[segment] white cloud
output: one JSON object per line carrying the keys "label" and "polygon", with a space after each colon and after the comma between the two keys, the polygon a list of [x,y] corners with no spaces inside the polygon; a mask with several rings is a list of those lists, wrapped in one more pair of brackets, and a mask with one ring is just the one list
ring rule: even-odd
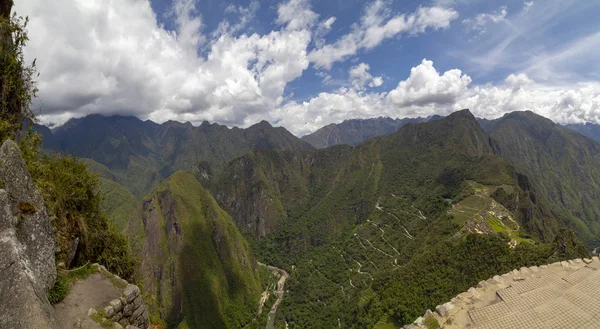
{"label": "white cloud", "polygon": [[319,68],[330,69],[333,64],[355,54],[362,49],[368,50],[377,46],[384,40],[405,33],[413,35],[423,33],[428,29],[436,30],[448,28],[451,21],[458,17],[458,13],[452,9],[437,7],[419,7],[416,12],[408,15],[402,14],[389,18],[390,14],[389,3],[380,0],[376,0],[366,8],[359,24],[353,26],[351,32],[343,36],[334,43],[325,45],[314,50],[309,54],[309,58]]}
{"label": "white cloud", "polygon": [[493,13],[481,13],[472,18],[464,19],[461,24],[465,25],[468,29],[481,33],[485,33],[487,25],[493,23],[493,24],[505,21],[506,17],[508,13],[506,6],[501,6],[499,10]]}
{"label": "white cloud", "polygon": [[323,46],[325,44],[325,40],[324,37],[328,34],[336,20],[336,17],[329,17],[329,18],[319,23],[315,32],[314,35],[315,46],[319,48]]}
{"label": "white cloud", "polygon": [[[40,110],[42,121],[61,124],[70,117],[93,113],[134,115],[160,122],[170,119],[197,122],[207,120],[228,124],[247,125],[260,118],[267,118],[268,111],[281,105],[286,84],[299,77],[309,64],[306,50],[311,41],[311,30],[299,28],[309,23],[297,22],[298,15],[289,21],[283,9],[280,21],[287,22],[286,29],[263,34],[234,35],[231,29],[222,30],[215,39],[205,39],[201,33],[202,23],[192,0],[175,0],[172,11],[177,31],[167,31],[157,23],[157,19],[148,1],[140,0],[105,1],[99,0],[33,0],[16,2],[15,11],[32,19],[29,28],[30,41],[26,50],[26,57],[30,60],[37,58],[40,91],[33,110]],[[197,48],[207,49],[205,57],[197,55]],[[312,15],[305,10],[300,13],[309,16],[303,22],[313,21]],[[279,9],[291,3],[304,3],[292,0]]]}
{"label": "white cloud", "polygon": [[314,25],[318,18],[318,15],[311,10],[308,0],[288,0],[287,2],[279,4],[278,11],[278,16],[276,23],[280,25],[287,25],[287,30],[294,30],[310,28]]}
{"label": "white cloud", "polygon": [[463,74],[459,69],[450,70],[441,75],[437,71],[433,66],[433,62],[424,59],[421,64],[411,69],[411,73],[408,79],[400,82],[395,90],[390,91],[388,97],[388,101],[396,106],[402,107],[415,105],[418,106],[434,104],[439,105],[453,104],[459,96],[463,94],[471,82],[471,78]]}
{"label": "white cloud", "polygon": [[360,63],[359,65],[352,67],[349,71],[349,75],[350,81],[353,87],[358,90],[363,90],[366,86],[373,87],[377,87],[382,85],[383,81],[382,77],[374,77],[367,71],[371,68],[368,64],[364,63]]}
{"label": "white cloud", "polygon": [[507,77],[503,84],[495,85],[490,84],[470,86],[471,78],[457,69],[447,71],[440,75],[431,61],[423,60],[421,64],[413,68],[408,78],[399,82],[397,87],[388,93],[366,93],[356,88],[342,88],[332,93],[320,93],[317,97],[302,103],[290,102],[273,111],[271,116],[283,119],[280,123],[298,135],[304,135],[330,123],[337,123],[349,118],[366,118],[383,116],[398,117],[424,117],[436,114],[447,115],[460,109],[469,108],[476,116],[493,119],[512,111],[530,110],[560,123],[600,122],[600,83],[585,83],[569,86],[550,86],[534,82],[525,73],[512,74]]}
{"label": "white cloud", "polygon": [[524,12],[528,12],[535,3],[533,2],[535,1],[526,1],[523,3],[524,7],[523,5],[523,10]]}

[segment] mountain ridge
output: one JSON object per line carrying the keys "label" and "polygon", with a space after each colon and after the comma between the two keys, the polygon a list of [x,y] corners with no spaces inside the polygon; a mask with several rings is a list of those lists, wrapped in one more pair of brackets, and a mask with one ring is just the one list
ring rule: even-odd
{"label": "mountain ridge", "polygon": [[178,170],[184,170],[195,173],[217,170],[229,160],[255,149],[314,149],[309,144],[295,137],[284,128],[271,126],[268,122],[262,121],[245,129],[231,128],[214,123],[203,122],[200,126],[196,127],[189,123],[169,121],[159,125],[149,120],[143,121],[135,117],[89,115],[91,116],[70,120],[62,126],[51,130],[40,125],[34,128],[44,136],[43,146],[46,152],[56,151],[67,152],[79,157],[92,159],[108,168],[118,183],[126,187],[139,198],[143,196],[171,174]]}

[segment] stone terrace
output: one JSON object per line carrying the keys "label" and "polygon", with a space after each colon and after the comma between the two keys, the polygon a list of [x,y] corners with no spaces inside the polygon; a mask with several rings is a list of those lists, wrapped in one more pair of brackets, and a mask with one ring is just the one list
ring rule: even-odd
{"label": "stone terrace", "polygon": [[426,328],[422,321],[427,317],[433,317],[437,319],[442,328],[449,329],[467,328],[478,329],[535,329],[539,328],[582,329],[600,328],[600,260],[595,256],[593,259],[578,259],[550,264],[538,267],[522,268],[479,283],[477,287],[470,288],[467,292],[460,294],[447,303],[437,306],[435,312],[428,311],[413,324],[405,326],[405,328]]}

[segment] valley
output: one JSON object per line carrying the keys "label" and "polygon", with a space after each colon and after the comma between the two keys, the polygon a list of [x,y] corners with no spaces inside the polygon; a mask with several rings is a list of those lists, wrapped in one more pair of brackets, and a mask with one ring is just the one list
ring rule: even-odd
{"label": "valley", "polygon": [[[486,277],[504,269],[541,264],[573,255],[588,256],[584,249],[560,249],[556,241],[571,240],[558,229],[567,218],[555,211],[549,212],[551,200],[537,197],[538,184],[516,171],[501,154],[502,136],[499,123],[487,123],[484,130],[470,112],[466,110],[424,123],[409,123],[392,135],[374,138],[355,147],[340,145],[317,150],[297,149],[257,148],[232,158],[221,167],[205,164],[187,173],[178,172],[154,191],[152,199],[144,198],[133,216],[130,204],[136,197],[130,197],[108,163],[88,162],[100,173],[105,198],[104,209],[129,236],[136,236],[132,245],[135,253],[149,255],[141,262],[146,282],[157,282],[146,287],[158,297],[155,310],[175,323],[184,319],[187,326],[196,326],[185,310],[207,304],[197,299],[201,294],[187,295],[181,290],[192,282],[199,282],[197,277],[178,277],[190,261],[188,257],[203,262],[199,253],[187,256],[188,220],[222,212],[240,232],[232,235],[229,242],[239,248],[248,240],[248,248],[228,262],[218,235],[195,235],[192,249],[201,241],[214,242],[219,259],[228,282],[230,267],[241,269],[240,276],[249,279],[253,254],[281,279],[272,285],[275,301],[260,299],[260,278],[255,276],[241,285],[257,287],[247,291],[245,314],[236,320],[217,317],[211,326],[235,327],[234,323],[248,323],[256,314],[256,305],[267,306],[251,323],[252,328],[262,323],[268,328],[378,328],[410,322],[422,313]],[[228,303],[229,298],[240,298],[223,291],[214,303]],[[207,202],[216,210],[190,211]],[[202,198],[215,197],[212,201],[188,199],[199,190]],[[131,161],[123,174],[137,172]],[[158,231],[149,227],[159,217]],[[179,305],[183,306],[184,312],[172,313]],[[240,311],[241,299],[237,299],[236,313]],[[492,254],[494,262],[485,261]],[[151,215],[159,210],[162,215]]]}
{"label": "valley", "polygon": [[596,328],[600,323],[600,258],[600,75],[593,63],[597,57],[600,3],[568,1],[510,1],[501,5],[477,1],[321,1],[309,0],[245,1],[153,0],[87,1],[0,0],[0,323],[0,329],[462,329]]}

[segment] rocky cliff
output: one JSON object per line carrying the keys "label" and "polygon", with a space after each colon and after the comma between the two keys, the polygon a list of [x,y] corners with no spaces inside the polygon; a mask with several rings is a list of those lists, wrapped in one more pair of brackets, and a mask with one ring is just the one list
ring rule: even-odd
{"label": "rocky cliff", "polygon": [[27,329],[31,328],[50,329],[58,328],[52,308],[46,296],[47,291],[54,285],[56,274],[54,253],[55,245],[53,230],[41,195],[35,186],[27,170],[19,149],[15,143],[9,140],[0,147],[0,273],[0,301],[2,308],[0,315],[0,328]]}
{"label": "rocky cliff", "polygon": [[177,327],[184,323],[190,328],[241,328],[253,318],[260,293],[260,286],[255,267],[255,260],[247,243],[235,226],[232,219],[200,185],[191,173],[177,172],[161,184],[143,201],[128,227],[133,249],[141,258],[138,274],[144,291],[156,297],[150,309],[160,314],[170,327]]}

